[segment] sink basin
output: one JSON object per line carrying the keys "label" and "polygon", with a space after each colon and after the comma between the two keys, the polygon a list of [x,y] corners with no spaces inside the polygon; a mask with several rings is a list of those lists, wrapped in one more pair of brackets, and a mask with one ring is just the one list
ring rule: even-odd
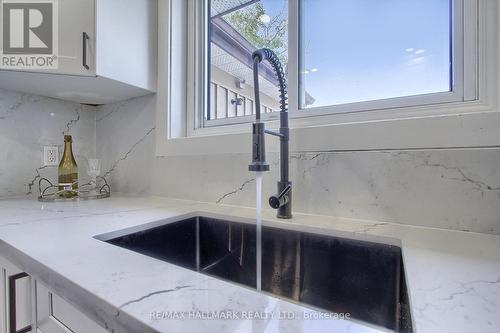
{"label": "sink basin", "polygon": [[[398,246],[373,242],[264,226],[262,237],[262,291],[330,312],[349,313],[352,318],[398,332],[412,332],[401,250]],[[205,216],[193,216],[178,220],[156,222],[152,224],[101,235],[96,238],[121,247],[177,265],[249,287],[256,288],[256,233],[254,224]]]}

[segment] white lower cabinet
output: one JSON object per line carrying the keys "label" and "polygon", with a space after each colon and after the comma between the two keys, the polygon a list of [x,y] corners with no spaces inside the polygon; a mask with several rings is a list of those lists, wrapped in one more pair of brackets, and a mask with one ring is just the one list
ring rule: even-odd
{"label": "white lower cabinet", "polygon": [[71,304],[60,297],[47,288],[43,283],[23,272],[10,262],[0,256],[0,278],[1,282],[0,295],[0,333],[95,333],[105,333],[106,330],[93,321]]}
{"label": "white lower cabinet", "polygon": [[10,262],[0,256],[0,280],[1,284],[0,293],[0,333],[21,333],[32,332],[33,311],[32,300],[31,277],[22,271]]}
{"label": "white lower cabinet", "polygon": [[36,322],[37,332],[48,333],[85,333],[89,332],[96,333],[106,332],[106,330],[90,319],[78,310],[72,305],[61,298],[52,292],[41,283],[35,280],[36,298]]}

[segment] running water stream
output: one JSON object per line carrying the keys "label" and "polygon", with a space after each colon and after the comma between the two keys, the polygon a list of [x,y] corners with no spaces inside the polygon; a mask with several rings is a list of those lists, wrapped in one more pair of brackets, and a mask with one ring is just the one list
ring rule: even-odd
{"label": "running water stream", "polygon": [[261,285],[262,255],[262,195],[262,172],[256,172],[256,272],[257,290],[261,292]]}

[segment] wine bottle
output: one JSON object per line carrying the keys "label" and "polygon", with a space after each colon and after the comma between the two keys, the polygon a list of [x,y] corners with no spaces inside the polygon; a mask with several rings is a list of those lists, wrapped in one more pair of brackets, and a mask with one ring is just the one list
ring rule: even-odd
{"label": "wine bottle", "polygon": [[[64,135],[64,152],[62,158],[58,167],[58,186],[60,191],[66,190],[69,191],[78,189],[78,167],[73,154],[72,147],[72,135]],[[76,196],[76,193],[67,193],[63,196]]]}

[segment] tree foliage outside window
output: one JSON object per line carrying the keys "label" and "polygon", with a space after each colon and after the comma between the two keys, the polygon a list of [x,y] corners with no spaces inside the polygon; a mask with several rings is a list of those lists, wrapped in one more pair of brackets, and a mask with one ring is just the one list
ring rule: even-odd
{"label": "tree foliage outside window", "polygon": [[226,15],[223,18],[229,23],[245,38],[257,48],[268,48],[274,51],[278,56],[285,67],[286,67],[288,60],[288,14],[285,6],[266,23],[261,18],[267,15],[263,4],[259,2]]}

